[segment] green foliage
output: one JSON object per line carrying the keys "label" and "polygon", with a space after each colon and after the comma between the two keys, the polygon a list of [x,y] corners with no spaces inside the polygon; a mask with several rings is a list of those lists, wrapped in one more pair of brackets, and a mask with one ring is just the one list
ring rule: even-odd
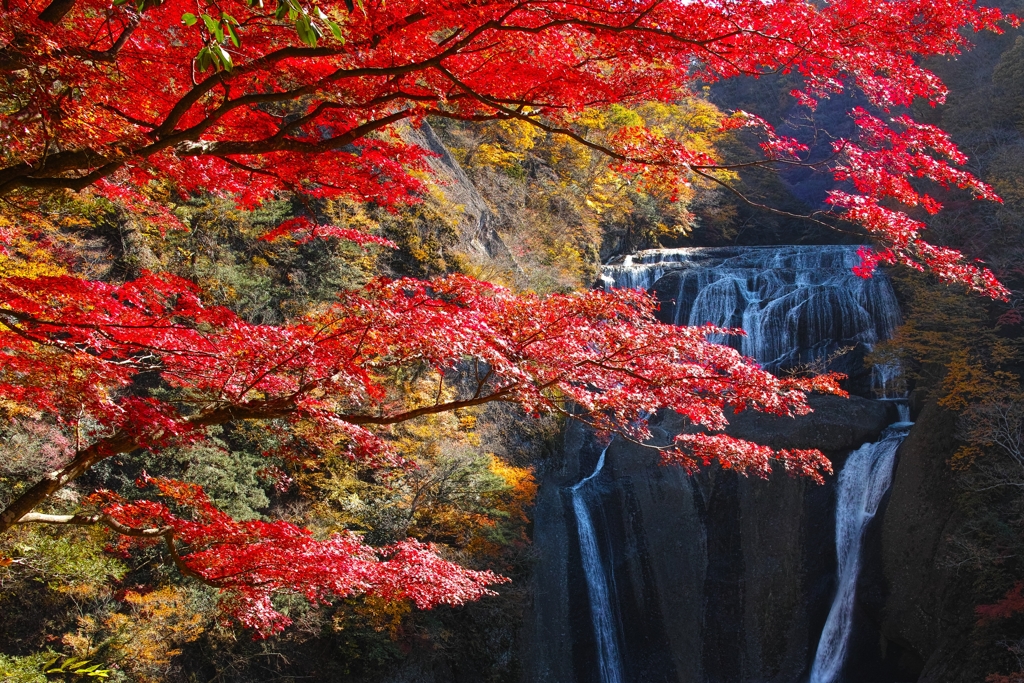
{"label": "green foliage", "polygon": [[102,463],[96,467],[96,474],[106,487],[117,490],[128,499],[144,495],[134,484],[143,471],[152,472],[159,471],[174,479],[199,484],[219,508],[240,520],[257,519],[270,503],[270,492],[273,488],[274,478],[269,473],[275,467],[280,465],[280,458],[261,455],[275,446],[271,435],[258,433],[252,428],[226,430],[218,427],[207,429],[207,438],[194,444],[167,448],[157,452],[145,450],[127,456],[119,463]]}
{"label": "green foliage", "polygon": [[38,653],[22,657],[12,657],[0,653],[0,679],[6,683],[47,683],[51,680],[43,671],[44,667],[52,656],[48,653]]}
{"label": "green foliage", "polygon": [[431,183],[428,191],[421,202],[394,212],[378,209],[373,214],[384,234],[398,245],[398,249],[388,255],[388,262],[395,274],[403,276],[430,277],[449,272],[460,272],[463,264],[456,248],[460,240],[459,223],[461,208],[448,200],[443,188]]}
{"label": "green foliage", "polygon": [[259,510],[265,509],[270,504],[266,492],[267,484],[258,475],[259,471],[267,466],[267,461],[263,457],[244,450],[233,450],[224,442],[218,439],[211,439],[202,443],[162,452],[160,458],[172,460],[182,472],[182,478],[201,485],[216,505],[236,519],[246,520],[260,517]]}
{"label": "green foliage", "polygon": [[128,569],[124,564],[103,551],[106,536],[94,529],[56,530],[51,528],[23,527],[4,536],[0,543],[0,556],[7,556],[9,563],[5,566],[0,565],[0,587],[12,578],[26,577],[47,585],[51,590],[63,592],[73,591],[88,594],[94,593],[97,586],[124,576]]}
{"label": "green foliage", "polygon": [[90,665],[91,660],[74,657],[62,657],[57,654],[47,659],[42,666],[42,672],[48,676],[57,675],[67,675],[92,679],[108,679],[112,671],[100,667],[100,663]]}
{"label": "green foliage", "polygon": [[[160,268],[196,281],[210,300],[233,309],[249,321],[274,323],[303,312],[318,303],[333,300],[338,291],[360,287],[372,275],[376,266],[376,250],[362,248],[343,240],[315,240],[299,245],[288,239],[269,242],[259,239],[290,216],[308,211],[307,207],[297,207],[286,201],[265,202],[259,209],[242,210],[229,199],[209,197],[190,200],[174,211],[189,227],[188,231],[169,232],[163,237],[153,233],[146,234],[147,246],[154,254]],[[365,211],[348,203],[336,201],[315,208],[322,221],[375,230],[377,225],[366,216]]]}

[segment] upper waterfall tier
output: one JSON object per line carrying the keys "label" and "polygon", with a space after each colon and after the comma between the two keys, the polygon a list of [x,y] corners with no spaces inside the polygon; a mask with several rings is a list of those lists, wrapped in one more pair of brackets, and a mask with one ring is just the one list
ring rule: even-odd
{"label": "upper waterfall tier", "polygon": [[602,276],[606,288],[641,288],[655,291],[662,302],[664,317],[679,325],[711,324],[744,329],[747,336],[718,340],[731,344],[772,371],[826,356],[838,347],[859,344],[870,346],[889,337],[900,323],[899,308],[889,280],[881,272],[866,280],[853,274],[852,269],[859,261],[855,246],[820,246],[727,247],[649,250],[626,256],[622,263],[604,266]]}

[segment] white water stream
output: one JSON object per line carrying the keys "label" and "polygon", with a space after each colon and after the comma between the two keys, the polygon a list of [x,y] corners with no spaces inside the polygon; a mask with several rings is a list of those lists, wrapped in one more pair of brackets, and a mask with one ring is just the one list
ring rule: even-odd
{"label": "white water stream", "polygon": [[909,421],[909,408],[904,404],[898,404],[900,421],[889,426],[878,442],[864,445],[849,456],[838,477],[836,516],[837,591],[818,645],[808,683],[836,683],[840,677],[852,628],[857,579],[860,567],[862,541],[866,527],[875,514],[884,495],[890,485],[896,452],[912,425]]}
{"label": "white water stream", "polygon": [[[701,325],[707,323],[729,327],[743,327],[747,336],[712,340],[732,345],[773,371],[825,357],[842,347],[861,343],[869,346],[890,337],[901,321],[897,302],[888,278],[881,276],[866,279],[856,276],[851,269],[860,262],[854,245],[803,246],[657,249],[626,256],[621,263],[606,265],[601,272],[606,289],[617,288],[651,289],[659,278],[672,273],[679,273],[677,291],[662,292],[675,300],[673,323],[680,325]],[[885,396],[897,368],[887,368],[878,373],[879,394]]]}
{"label": "white water stream", "polygon": [[608,445],[602,451],[593,472],[572,487],[571,491],[573,507],[577,523],[582,563],[587,586],[598,656],[600,683],[622,683],[622,676],[615,616],[610,597],[609,582],[602,562],[595,532],[585,495],[585,485],[597,476],[603,469]]}

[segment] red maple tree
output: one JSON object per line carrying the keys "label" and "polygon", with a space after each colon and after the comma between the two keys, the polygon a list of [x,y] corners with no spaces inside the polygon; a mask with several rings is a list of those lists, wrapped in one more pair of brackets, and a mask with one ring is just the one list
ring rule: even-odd
{"label": "red maple tree", "polygon": [[[86,189],[172,228],[177,218],[142,190],[157,180],[182,194],[217,192],[251,207],[284,191],[315,198],[350,197],[387,206],[418,200],[426,153],[397,135],[394,124],[432,116],[467,121],[516,119],[604,151],[626,172],[686,180],[696,174],[721,183],[720,170],[736,168],[640,128],[626,128],[600,146],[579,135],[576,120],[589,106],[682,98],[695,83],[791,70],[803,74],[807,88],[795,94],[806,107],[845,88],[859,88],[877,112],[852,111],[860,137],[836,142],[835,158],[825,163],[847,189],[829,195],[837,215],[864,226],[883,248],[864,260],[908,263],[997,298],[1007,293],[986,269],[920,239],[923,224],[898,207],[940,208],[916,183],[920,177],[995,200],[989,188],[959,167],[965,159],[942,131],[887,112],[921,98],[941,103],[945,87],[916,61],[923,56],[956,54],[967,45],[963,29],[998,30],[1004,16],[965,0],[691,2],[680,0],[613,2],[363,0],[359,2],[140,0],[6,0],[0,26],[0,197],[21,206],[19,221],[0,230],[3,243],[34,236],[32,204],[48,192]],[[182,572],[222,588],[228,611],[265,634],[284,626],[270,595],[288,589],[316,601],[363,591],[411,598],[422,606],[477,598],[499,576],[460,569],[414,541],[377,551],[346,535],[320,540],[287,523],[237,523],[214,509],[199,491],[167,480],[153,480],[169,504],[94,498],[97,512],[60,516],[32,510],[98,462],[118,454],[203,437],[204,427],[245,419],[313,420],[324,439],[348,439],[355,457],[387,463],[395,458],[373,427],[492,401],[516,402],[531,412],[560,411],[636,441],[647,440],[646,414],[669,407],[711,431],[723,427],[726,407],[795,415],[807,410],[804,391],[838,391],[834,378],[778,379],[728,348],[705,342],[710,328],[677,328],[656,323],[649,298],[635,293],[523,296],[463,277],[374,282],[324,310],[279,326],[249,324],[227,310],[204,304],[196,285],[169,275],[148,274],[117,285],[70,276],[8,277],[0,281],[0,396],[66,421],[86,419],[98,427],[68,465],[47,475],[0,513],[0,533],[17,523],[103,524],[128,538],[163,541]],[[780,451],[714,434],[681,436],[664,457],[691,468],[711,462],[764,475],[776,459],[789,470],[819,477],[829,464],[818,452]],[[427,365],[442,379],[461,376],[459,397],[416,407],[391,400],[386,390],[389,371]],[[752,126],[764,137],[762,166],[817,165],[800,142],[779,135],[753,114],[738,112],[722,119],[722,127]],[[374,240],[353,230],[297,218],[269,234]],[[147,397],[133,387],[140,373],[158,374],[174,399]]]}
{"label": "red maple tree", "polygon": [[[338,2],[146,0],[111,4],[109,0],[8,0],[0,25],[4,149],[0,153],[0,196],[26,189],[87,188],[144,208],[138,187],[155,178],[171,179],[182,193],[217,190],[251,205],[284,188],[319,197],[346,195],[387,205],[414,199],[421,185],[408,171],[422,166],[424,151],[394,136],[393,124],[433,116],[469,121],[515,119],[592,144],[574,132],[574,119],[589,106],[680,98],[695,83],[791,70],[805,76],[806,88],[793,94],[806,106],[847,88],[858,88],[881,113],[921,98],[940,104],[947,92],[937,77],[917,64],[920,57],[957,54],[968,44],[962,29],[997,30],[1005,19],[998,10],[977,7],[972,0],[839,0],[832,2],[733,0],[717,3],[664,0],[558,2],[527,0],[426,2],[416,0],[361,2],[357,10]],[[905,116],[877,117],[859,109],[852,113],[860,138],[836,141],[834,161],[823,163],[854,190],[832,192],[829,201],[848,220],[864,226],[883,247],[877,259],[930,267],[942,278],[1000,298],[1007,293],[987,270],[920,239],[923,223],[881,201],[938,211],[938,202],[914,189],[910,181],[922,177],[994,200],[991,189],[955,165],[965,160],[943,132]],[[717,176],[715,171],[732,167],[638,128],[625,128],[601,149],[636,173]],[[722,121],[726,127],[751,126],[763,132],[766,166],[816,162],[801,157],[807,147],[775,133],[763,119],[742,112]]]}
{"label": "red maple tree", "polygon": [[[415,591],[416,603],[458,602],[484,594],[495,575],[463,570],[413,543],[385,551],[395,555],[378,565],[373,551],[347,536],[317,542],[291,524],[234,523],[191,488],[162,481],[163,493],[191,510],[192,522],[160,504],[99,498],[100,514],[54,515],[32,512],[34,507],[96,464],[117,454],[205,438],[202,428],[243,419],[307,420],[317,425],[305,438],[328,449],[339,439],[350,444],[352,457],[368,462],[400,464],[398,455],[371,428],[495,401],[515,402],[533,413],[557,411],[639,442],[650,439],[645,417],[661,407],[673,408],[698,425],[714,430],[724,428],[726,410],[756,409],[782,415],[805,414],[807,390],[841,393],[833,376],[778,379],[729,347],[708,342],[707,335],[725,331],[710,327],[675,327],[657,322],[650,296],[635,292],[591,292],[551,296],[521,295],[459,275],[433,280],[375,281],[361,291],[343,293],[332,307],[281,326],[249,324],[227,309],[204,305],[193,284],[169,275],[147,275],[119,286],[67,277],[6,278],[0,284],[0,396],[30,404],[60,419],[90,420],[101,427],[65,467],[50,473],[0,513],[0,530],[17,523],[103,524],[128,537],[163,539],[182,571],[227,590],[231,612],[265,632],[287,621],[269,608],[269,594],[286,588],[311,597],[383,590],[398,594]],[[691,468],[717,460],[725,466],[766,476],[774,459],[790,472],[820,478],[831,466],[819,451],[779,451],[722,436],[683,435],[663,450],[665,458]],[[388,400],[387,381],[395,370],[425,366],[437,371],[439,384],[460,373],[466,385],[455,398],[416,406]],[[175,392],[172,400],[139,397],[128,389],[139,373],[156,371]],[[393,583],[409,563],[419,563],[420,584]],[[273,571],[254,558],[271,558],[290,578],[255,579]],[[373,564],[376,584],[348,565],[360,558]],[[176,536],[195,551],[178,553]]]}

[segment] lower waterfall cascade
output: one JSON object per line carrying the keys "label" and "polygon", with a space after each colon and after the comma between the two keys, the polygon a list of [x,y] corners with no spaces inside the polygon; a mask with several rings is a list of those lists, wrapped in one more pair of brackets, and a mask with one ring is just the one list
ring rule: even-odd
{"label": "lower waterfall cascade", "polygon": [[597,645],[598,663],[601,679],[600,683],[622,683],[621,664],[618,647],[618,638],[613,607],[611,602],[607,576],[603,565],[595,531],[585,496],[585,485],[599,475],[604,466],[608,445],[601,452],[593,472],[571,488],[572,502],[578,530],[581,558],[586,581],[595,640]]}
{"label": "lower waterfall cascade", "polygon": [[912,426],[906,404],[899,404],[899,421],[891,425],[883,434],[880,440],[863,446],[851,453],[838,476],[836,512],[837,587],[835,597],[819,641],[811,671],[809,683],[838,683],[846,656],[847,646],[852,629],[857,580],[860,568],[862,542],[867,525],[875,515],[886,491],[890,486],[896,453]]}

